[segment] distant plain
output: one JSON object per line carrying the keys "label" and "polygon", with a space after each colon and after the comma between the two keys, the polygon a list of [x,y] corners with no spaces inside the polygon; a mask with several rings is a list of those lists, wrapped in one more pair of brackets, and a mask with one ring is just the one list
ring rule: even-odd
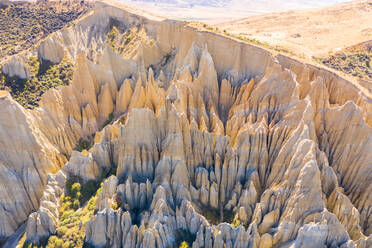
{"label": "distant plain", "polygon": [[259,14],[274,12],[315,8],[323,7],[337,3],[346,2],[345,0],[289,0],[287,1],[273,0],[195,0],[117,0],[129,6],[143,9],[164,17],[172,19],[185,20],[196,20],[205,22],[211,24],[221,23]]}

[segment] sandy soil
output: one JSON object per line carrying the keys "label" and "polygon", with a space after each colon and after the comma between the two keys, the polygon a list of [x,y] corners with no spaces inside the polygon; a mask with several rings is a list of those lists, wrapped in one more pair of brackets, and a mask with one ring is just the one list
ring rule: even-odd
{"label": "sandy soil", "polygon": [[233,34],[239,34],[267,42],[271,44],[278,45],[288,48],[298,54],[309,56],[313,55],[317,56],[326,55],[330,52],[334,52],[365,41],[372,40],[372,0],[359,0],[346,3],[339,4],[319,9],[300,11],[292,11],[260,15],[218,25],[219,28],[224,29]]}
{"label": "sandy soil", "polygon": [[305,9],[327,6],[339,2],[345,2],[348,0],[285,0],[287,1],[278,0],[211,0],[209,6],[207,1],[200,1],[199,5],[196,1],[178,0],[116,0],[133,7],[143,9],[164,17],[171,19],[182,20],[195,20],[204,22],[210,24],[214,24],[236,20],[250,16],[278,11],[283,11]]}

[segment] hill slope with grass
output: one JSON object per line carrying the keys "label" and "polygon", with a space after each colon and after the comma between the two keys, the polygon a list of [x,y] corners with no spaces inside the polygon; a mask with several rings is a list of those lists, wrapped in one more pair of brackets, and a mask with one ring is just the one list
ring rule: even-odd
{"label": "hill slope with grass", "polygon": [[50,34],[64,27],[80,17],[88,10],[88,4],[82,4],[77,1],[68,1],[62,2],[52,1],[47,3],[40,2],[36,3],[28,2],[14,2],[6,6],[0,7],[0,64],[8,56],[28,49]]}

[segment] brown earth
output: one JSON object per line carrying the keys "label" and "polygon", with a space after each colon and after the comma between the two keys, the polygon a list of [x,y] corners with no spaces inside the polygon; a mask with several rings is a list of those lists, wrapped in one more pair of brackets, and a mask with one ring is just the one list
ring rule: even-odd
{"label": "brown earth", "polygon": [[239,20],[218,25],[219,28],[233,34],[242,35],[275,45],[279,45],[294,51],[295,53],[307,56],[322,56],[326,55],[330,52],[336,52],[359,43],[372,40],[372,1],[369,0],[365,1],[354,1],[335,5],[319,9],[300,11],[290,11],[286,12],[265,14],[246,18]]}

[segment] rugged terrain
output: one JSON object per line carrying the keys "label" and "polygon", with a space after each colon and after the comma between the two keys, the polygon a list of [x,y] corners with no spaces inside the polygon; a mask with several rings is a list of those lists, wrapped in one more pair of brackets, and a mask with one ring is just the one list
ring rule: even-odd
{"label": "rugged terrain", "polygon": [[207,31],[199,31],[183,22],[151,19],[100,2],[74,25],[53,33],[29,54],[14,56],[3,68],[5,80],[24,78],[31,69],[26,61],[36,53],[40,61],[48,61],[53,67],[68,59],[73,65],[72,80],[65,85],[48,89],[37,102],[38,108],[24,109],[8,91],[0,91],[0,240],[4,247],[11,247],[26,230],[19,244],[28,247],[204,247],[351,247],[368,248],[372,245],[372,94],[362,85],[353,83],[331,72],[258,47]]}
{"label": "rugged terrain", "polygon": [[230,22],[214,25],[216,26],[210,28],[214,30],[217,28],[224,31],[224,33],[236,38],[250,41],[257,44],[261,44],[276,51],[284,52],[299,59],[324,66],[350,79],[358,82],[372,92],[372,52],[371,48],[372,40],[372,1],[368,0],[362,0],[338,4],[322,8],[309,10],[302,10],[273,13],[244,18]]}
{"label": "rugged terrain", "polygon": [[328,56],[318,57],[313,57],[314,59],[328,67],[341,72],[351,75],[360,79],[362,84],[363,84],[363,80],[370,82],[365,82],[364,84],[369,84],[371,91],[372,89],[372,39],[346,48],[333,54],[329,54]]}

